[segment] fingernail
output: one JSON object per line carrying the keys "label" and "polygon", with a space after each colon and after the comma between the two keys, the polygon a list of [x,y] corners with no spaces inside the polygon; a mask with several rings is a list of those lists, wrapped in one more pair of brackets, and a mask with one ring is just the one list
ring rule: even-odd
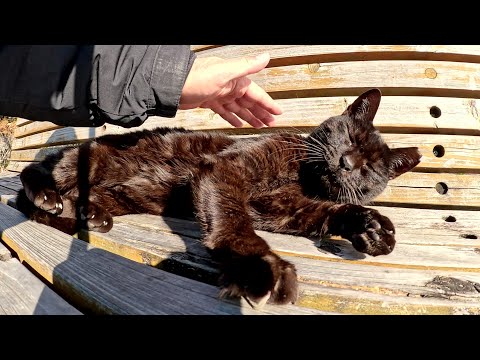
{"label": "fingernail", "polygon": [[266,61],[270,59],[270,56],[268,52],[267,53],[263,53],[256,56],[256,59],[259,61]]}

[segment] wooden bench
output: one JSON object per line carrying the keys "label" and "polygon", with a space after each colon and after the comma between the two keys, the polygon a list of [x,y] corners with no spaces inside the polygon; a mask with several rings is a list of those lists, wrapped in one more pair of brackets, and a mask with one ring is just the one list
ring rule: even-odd
{"label": "wooden bench", "polygon": [[[199,57],[215,55],[228,58],[258,54],[268,49],[272,58],[268,68],[250,77],[277,99],[284,112],[277,120],[277,127],[257,130],[247,126],[236,130],[210,110],[198,109],[179,112],[175,119],[151,118],[140,128],[153,128],[159,126],[182,126],[189,129],[222,131],[234,136],[258,134],[284,130],[306,133],[330,116],[340,114],[353,99],[366,89],[379,87],[384,95],[374,122],[391,147],[418,146],[423,154],[422,161],[415,170],[392,181],[382,195],[375,200],[374,207],[392,219],[397,229],[397,247],[388,256],[372,257],[356,252],[348,241],[340,239],[312,239],[260,232],[276,252],[296,265],[300,282],[300,296],[296,305],[280,306],[267,305],[261,309],[253,309],[246,301],[218,299],[215,283],[219,271],[199,240],[200,232],[196,222],[146,215],[128,215],[115,218],[113,229],[107,234],[81,232],[76,239],[49,227],[29,221],[14,208],[16,192],[22,187],[17,174],[30,162],[42,160],[51,151],[101,135],[138,130],[106,125],[96,128],[63,128],[51,123],[18,119],[9,165],[0,178],[0,229],[4,256],[0,262],[0,313],[30,312],[61,313],[156,314],[480,314],[480,118],[476,102],[480,97],[480,46],[387,46],[373,45],[315,46],[222,46],[200,45],[194,47]],[[7,276],[21,288],[14,294],[29,294],[28,281],[37,280],[37,294],[23,310],[7,310],[1,297],[9,287]],[[8,275],[8,262],[19,269],[17,258],[24,264],[23,275]],[[35,302],[55,305],[34,307]]]}

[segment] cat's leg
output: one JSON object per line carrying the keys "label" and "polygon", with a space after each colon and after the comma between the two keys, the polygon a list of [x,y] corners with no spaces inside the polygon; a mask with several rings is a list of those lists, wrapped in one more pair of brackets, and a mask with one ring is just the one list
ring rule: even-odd
{"label": "cat's leg", "polygon": [[280,188],[267,195],[261,196],[249,202],[249,209],[256,229],[305,236],[318,236],[326,234],[339,235],[346,239],[351,241],[356,250],[374,256],[387,254],[391,252],[395,245],[395,230],[391,221],[376,210],[353,204],[338,204],[333,202],[316,200],[304,196],[298,184],[291,184]]}
{"label": "cat's leg", "polygon": [[252,220],[246,210],[247,199],[238,184],[232,185],[224,180],[228,177],[222,175],[203,176],[195,185],[193,189],[195,206],[197,211],[197,217],[202,226],[204,244],[213,251],[219,261],[221,268],[221,295],[232,296],[243,296],[249,300],[258,304],[267,301],[279,304],[293,303],[297,297],[297,279],[294,265],[282,259],[272,252],[268,244],[256,234],[253,227]]}
{"label": "cat's leg", "polygon": [[44,168],[42,163],[34,163],[36,164],[31,164],[21,172],[20,176],[25,192],[26,197],[37,207],[52,214],[60,214],[63,210],[63,204],[60,195],[57,190],[55,183],[50,171],[48,169]]}

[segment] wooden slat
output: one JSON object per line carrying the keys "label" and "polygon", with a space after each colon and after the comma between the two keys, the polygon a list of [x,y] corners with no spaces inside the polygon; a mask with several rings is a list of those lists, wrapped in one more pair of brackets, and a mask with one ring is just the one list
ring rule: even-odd
{"label": "wooden slat", "polygon": [[[476,136],[465,136],[410,134],[392,134],[388,133],[383,135],[388,145],[393,148],[413,146],[418,146],[423,155],[421,164],[415,169],[422,172],[426,169],[440,171],[473,172],[480,173],[480,137]],[[59,146],[55,147],[20,150],[15,150],[11,152],[10,160],[14,161],[41,161],[48,155],[66,147],[67,146]],[[445,153],[442,157],[436,157],[433,152],[434,147],[438,145],[443,146]]]}
{"label": "wooden slat", "polygon": [[22,118],[17,118],[16,122],[16,126],[19,127],[19,126],[23,126],[32,122],[31,120]]}
{"label": "wooden slat", "polygon": [[16,172],[20,173],[23,169],[31,163],[32,162],[22,162],[10,161],[7,167],[7,170],[12,172]]}
{"label": "wooden slat", "polygon": [[17,194],[17,190],[14,190],[10,188],[0,185],[0,196],[7,195],[15,195]]}
{"label": "wooden slat", "polygon": [[[467,99],[428,97],[394,97],[384,96],[374,123],[382,132],[416,132],[465,134],[480,135],[480,119],[475,99]],[[12,145],[12,149],[19,149],[41,147],[83,140],[108,133],[121,133],[164,126],[174,127],[179,126],[196,130],[219,129],[228,130],[234,133],[243,133],[248,132],[261,133],[269,130],[268,128],[260,131],[247,127],[243,129],[234,129],[224,120],[210,110],[198,109],[186,111],[179,111],[174,119],[151,117],[140,127],[127,129],[122,127],[108,124],[98,128],[64,128],[37,134],[14,140]],[[277,126],[271,130],[283,131],[287,129],[291,131],[304,130],[305,127],[313,128],[329,117],[342,113],[348,104],[357,97],[345,97],[290,99],[276,100],[285,112],[277,118]],[[438,118],[433,118],[430,114],[431,106],[438,106],[443,114]]]}
{"label": "wooden slat", "polygon": [[41,148],[21,150],[13,150],[10,156],[10,160],[17,161],[42,161],[46,156],[54,153],[71,145],[65,145],[63,146],[54,146],[46,148]]}
{"label": "wooden slat", "polygon": [[410,61],[390,60],[392,61],[344,62],[285,66],[265,69],[259,73],[249,76],[275,98],[282,98],[349,95],[358,94],[374,86],[380,88],[384,95],[447,96],[452,97],[471,98],[480,96],[480,64],[451,62],[417,61]]}
{"label": "wooden slat", "polygon": [[[453,208],[460,208],[462,207],[480,209],[480,175],[476,174],[425,173],[415,172],[408,172],[389,182],[389,184],[382,194],[375,199],[375,204],[390,203],[396,203],[422,205],[430,205],[433,207],[441,205]],[[436,189],[437,184],[441,182],[446,184],[448,189],[445,194],[440,194]]]}
{"label": "wooden slat", "polygon": [[215,48],[220,46],[222,45],[191,45],[190,47],[192,51],[194,51],[198,53],[209,49]]}
{"label": "wooden slat", "polygon": [[41,132],[48,131],[60,128],[62,127],[58,125],[50,122],[44,121],[35,121],[21,126],[17,126],[14,133],[14,137],[17,138],[23,137],[29,135],[35,134]]}
{"label": "wooden slat", "polygon": [[12,258],[11,252],[6,247],[3,243],[0,242],[0,261],[6,261]]}
{"label": "wooden slat", "polygon": [[[374,200],[374,204],[407,204],[411,206],[416,205],[428,206],[433,208],[438,207],[473,209],[480,209],[480,174],[431,173],[410,172],[404,174],[390,182],[384,192]],[[29,164],[29,162],[10,162],[8,169],[11,171],[19,171]],[[439,193],[436,188],[438,183],[445,183],[448,191],[444,194]]]}
{"label": "wooden slat", "polygon": [[0,261],[0,314],[5,315],[81,315],[80,312],[69,304],[37,278],[28,270],[14,257],[6,261]]}
{"label": "wooden slat", "polygon": [[4,179],[0,178],[0,186],[16,191],[18,191],[24,186],[22,186],[21,182],[8,181],[8,179]]}
{"label": "wooden slat", "polygon": [[[388,145],[393,148],[417,146],[422,155],[421,163],[414,169],[417,171],[423,171],[427,170],[440,172],[447,171],[480,173],[480,136],[445,135],[401,134],[383,134],[383,137]],[[444,154],[438,152],[437,146],[441,146]],[[434,153],[435,149],[438,155],[443,155],[438,158]]]}
{"label": "wooden slat", "polygon": [[[480,118],[476,99],[404,96],[383,96],[374,121],[375,126],[383,132],[406,132],[442,134],[465,134],[480,135]],[[276,117],[276,125],[274,129],[283,130],[288,129],[292,131],[306,127],[314,128],[329,117],[341,114],[349,104],[355,100],[356,96],[340,97],[278,99],[277,103],[283,109],[283,114]],[[196,130],[219,129],[227,129],[233,132],[251,132],[258,133],[270,130],[266,127],[260,131],[253,129],[247,124],[241,129],[234,129],[223,119],[212,111],[205,109],[195,109],[186,111],[179,111],[174,119],[151,117],[140,128],[152,128],[160,126],[179,126]],[[434,106],[439,107],[441,111],[441,116],[437,118],[431,117],[430,110]],[[128,131],[136,130],[117,127],[117,132]],[[112,124],[106,126],[112,129]]]}
{"label": "wooden slat", "polygon": [[[432,283],[439,276],[458,281],[480,283],[480,269],[475,248],[480,245],[480,240],[468,240],[458,235],[467,231],[480,233],[480,216],[479,212],[406,209],[394,209],[376,207],[379,211],[390,216],[397,226],[397,248],[387,256],[376,257],[364,256],[355,251],[348,242],[341,240],[325,240],[328,251],[317,247],[319,243],[305,238],[275,234],[259,231],[276,252],[296,265],[301,282],[299,303],[319,309],[350,313],[363,312],[342,307],[342,299],[350,303],[349,296],[355,294],[356,298],[374,313],[415,313],[420,308],[427,313],[453,313],[464,307],[466,312],[478,313],[480,295],[477,291],[462,293],[460,289],[448,291]],[[156,266],[165,266],[171,270],[206,279],[217,274],[215,263],[210,260],[208,254],[199,243],[200,232],[196,223],[175,219],[144,215],[128,215],[115,218],[113,230],[107,234],[81,233],[91,243],[134,260]],[[379,309],[379,301],[391,302],[398,305],[386,310]],[[330,298],[339,300],[335,306],[325,304],[325,300]],[[456,215],[457,222],[445,222],[444,217]],[[441,297],[450,298],[450,301],[438,301]],[[413,230],[408,222],[417,222]],[[444,234],[438,231],[443,224]],[[399,307],[400,303],[404,306],[402,311]]]}
{"label": "wooden slat", "polygon": [[83,141],[90,138],[102,135],[105,133],[105,126],[100,126],[102,127],[95,128],[67,127],[36,134],[13,140],[12,145],[12,149],[17,149],[41,147],[66,144],[69,143]]}
{"label": "wooden slat", "polygon": [[206,49],[198,53],[198,57],[218,56],[224,58],[237,58],[245,56],[255,56],[265,52],[269,52],[271,60],[268,66],[280,66],[307,63],[350,61],[385,60],[426,60],[472,62],[480,63],[480,46],[474,45],[229,45],[216,48]]}
{"label": "wooden slat", "polygon": [[261,310],[254,310],[244,301],[227,301],[218,299],[218,288],[143,265],[94,247],[54,229],[29,221],[19,211],[0,203],[0,230],[3,241],[18,254],[19,258],[26,263],[48,282],[52,285],[56,292],[79,308],[89,312],[109,314],[299,314],[324,313],[292,305],[280,307],[267,305]]}

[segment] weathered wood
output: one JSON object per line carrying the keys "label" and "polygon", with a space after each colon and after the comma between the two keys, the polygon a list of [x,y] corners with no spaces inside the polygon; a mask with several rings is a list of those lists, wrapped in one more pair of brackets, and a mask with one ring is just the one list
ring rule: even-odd
{"label": "weathered wood", "polygon": [[39,161],[43,160],[47,156],[72,145],[65,145],[63,146],[56,146],[44,148],[40,148],[23,150],[13,150],[10,156],[10,160],[15,161]]}
{"label": "weathered wood", "polygon": [[32,122],[32,120],[21,118],[17,118],[15,123],[17,127],[22,126],[23,126]]}
{"label": "weathered wood", "polygon": [[0,315],[82,315],[79,311],[69,304],[52,290],[38,279],[15,258],[12,258],[6,261],[0,261]]}
{"label": "weathered wood", "polygon": [[5,261],[9,260],[12,256],[11,252],[6,248],[4,244],[0,242],[0,261]]}
{"label": "weathered wood", "polygon": [[202,51],[204,51],[208,49],[214,48],[220,46],[218,45],[192,45],[190,46],[191,50],[192,50],[198,53]]}
{"label": "weathered wood", "polygon": [[7,170],[12,172],[16,172],[20,173],[23,169],[31,163],[32,162],[24,162],[10,161],[7,167]]}
{"label": "weathered wood", "polygon": [[22,184],[16,181],[8,181],[8,179],[4,179],[0,178],[0,186],[16,191],[18,191],[23,187]]}
{"label": "weathered wood", "polygon": [[[374,121],[375,126],[383,132],[395,132],[467,135],[480,135],[480,118],[476,99],[470,99],[410,96],[383,96],[380,106]],[[176,117],[172,119],[157,117],[150,117],[140,128],[127,129],[107,124],[109,132],[114,133],[133,131],[143,128],[150,129],[163,126],[172,127],[178,126],[194,130],[222,130],[233,134],[238,133],[262,133],[272,131],[283,131],[287,130],[295,132],[310,131],[329,117],[341,114],[349,104],[355,100],[357,96],[347,96],[345,97],[324,97],[281,99],[276,100],[283,111],[282,115],[276,116],[276,126],[272,128],[254,129],[247,124],[242,128],[238,129],[234,128],[213,111],[205,109],[197,109],[185,111],[178,111]],[[441,115],[435,119],[430,113],[433,106],[440,109]],[[355,95],[360,95],[360,91]]]}
{"label": "weathered wood", "polygon": [[392,61],[344,62],[297,65],[268,68],[249,77],[275,98],[352,95],[360,93],[374,86],[380,88],[384,95],[443,96],[466,98],[480,97],[480,64],[451,62],[415,61],[410,61],[390,60]]}
{"label": "weathered wood", "polygon": [[83,141],[87,139],[105,134],[105,126],[101,126],[97,128],[89,127],[90,128],[73,127],[67,127],[40,133],[16,139],[12,142],[12,149],[17,149],[41,147],[57,145],[61,145],[69,143]]}
{"label": "weathered wood", "polygon": [[351,61],[386,60],[421,60],[454,61],[480,63],[480,47],[476,45],[228,45],[214,48],[205,48],[196,55],[200,57],[218,56],[224,58],[237,58],[247,56],[255,56],[265,52],[269,52],[271,60],[268,67],[308,63]]}
{"label": "weathered wood", "polygon": [[[381,195],[376,198],[374,202],[377,204],[388,203],[395,203],[440,206],[446,206],[452,208],[458,208],[467,207],[473,209],[480,209],[480,174],[474,174],[427,173],[414,172],[408,172],[391,181]],[[442,189],[446,190],[445,194],[437,192]]]}
{"label": "weathered wood", "polygon": [[3,241],[17,253],[20,259],[31,267],[48,282],[52,285],[56,292],[80,309],[95,313],[116,314],[300,314],[323,313],[292,305],[281,307],[267,305],[261,310],[252,310],[244,300],[238,301],[218,300],[218,288],[140,264],[97,248],[54,229],[29,221],[19,211],[0,203],[0,230]]}
{"label": "weathered wood", "polygon": [[35,134],[41,132],[48,131],[60,128],[62,127],[58,125],[50,122],[44,121],[35,121],[21,126],[17,126],[14,132],[14,137],[17,138],[23,137],[29,135]]}
{"label": "weathered wood", "polygon": [[[423,156],[421,164],[417,166],[416,171],[424,171],[425,169],[434,170],[438,172],[442,171],[459,172],[475,172],[480,173],[480,137],[476,136],[445,135],[403,134],[388,134],[382,134],[388,145],[393,148],[413,146],[418,146]],[[68,146],[62,146],[43,148],[11,151],[10,161],[41,161],[48,155],[53,153]],[[444,153],[440,158],[434,155],[434,150],[438,151],[436,146],[442,146]],[[19,165],[12,163],[11,168],[16,166],[20,169]]]}
{"label": "weathered wood", "polygon": [[[400,224],[397,228],[397,246],[391,255],[380,257],[364,256],[358,253],[344,240],[323,240],[324,245],[306,238],[259,232],[277,253],[295,264],[302,284],[299,303],[319,308],[329,308],[323,303],[328,297],[344,299],[344,293],[355,289],[360,304],[373,295],[371,306],[377,310],[378,301],[382,300],[404,305],[403,311],[395,307],[385,313],[415,313],[420,306],[427,313],[453,313],[462,308],[468,308],[468,312],[478,313],[480,294],[476,291],[463,292],[431,285],[438,276],[465,282],[480,283],[479,255],[475,250],[480,240],[472,240],[472,245],[460,246],[454,242],[465,243],[465,239],[458,236],[461,227],[475,226],[474,231],[478,231],[480,226],[480,214],[474,212],[407,209],[387,209],[398,216],[391,220],[407,217],[411,222],[426,212],[430,218],[424,221],[425,228],[418,226],[416,233],[402,234],[409,224]],[[83,232],[79,234],[92,244],[140,262],[161,267],[206,281],[217,276],[216,265],[199,243],[199,229],[196,223],[182,220],[145,215],[128,215],[114,218],[115,224],[111,232],[104,234]],[[441,218],[453,213],[459,220],[455,223],[447,222],[443,234],[437,231]],[[341,304],[328,309],[343,312]],[[449,302],[436,301],[442,298],[449,299]],[[313,286],[306,291],[305,284]],[[383,212],[388,208],[376,207]],[[448,229],[448,225],[453,225],[454,229]],[[427,243],[422,243],[422,239],[428,239]]]}
{"label": "weathered wood", "polygon": [[443,172],[445,171],[463,173],[462,172],[480,173],[480,136],[445,135],[403,134],[381,134],[386,142],[391,148],[395,148],[417,146],[422,155],[421,163],[415,169],[415,171],[424,171],[427,169],[430,171]]}

